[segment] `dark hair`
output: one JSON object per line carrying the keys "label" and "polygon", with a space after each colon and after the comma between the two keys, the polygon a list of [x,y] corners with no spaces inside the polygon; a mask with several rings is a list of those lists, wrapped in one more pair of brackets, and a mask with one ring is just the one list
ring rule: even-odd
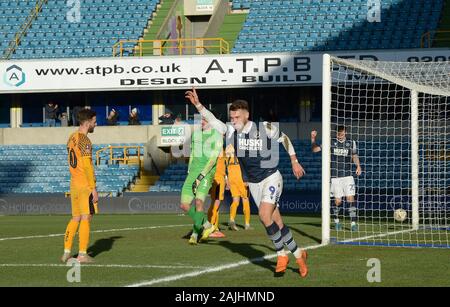
{"label": "dark hair", "polygon": [[346,131],[346,127],[342,125],[341,125],[337,127],[337,131],[339,132]]}
{"label": "dark hair", "polygon": [[236,100],[231,104],[230,109],[230,111],[244,110],[249,111],[249,109],[248,102],[244,100]]}
{"label": "dark hair", "polygon": [[83,109],[79,111],[77,115],[77,118],[80,125],[84,123],[85,122],[90,120],[96,116],[96,112],[92,110],[88,109]]}

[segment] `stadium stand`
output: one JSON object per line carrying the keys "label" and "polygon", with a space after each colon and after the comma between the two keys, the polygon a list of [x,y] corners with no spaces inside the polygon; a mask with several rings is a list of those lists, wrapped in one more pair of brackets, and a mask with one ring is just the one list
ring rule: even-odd
{"label": "stadium stand", "polygon": [[[300,160],[306,171],[306,175],[302,180],[298,181],[294,178],[290,160],[286,152],[282,149],[280,156],[279,168],[284,178],[284,189],[288,191],[290,190],[317,191],[321,189],[321,155],[314,155],[311,151],[310,140],[294,140],[293,143]],[[149,192],[180,192],[187,173],[187,164],[171,164],[164,172],[154,186],[150,187]]]}
{"label": "stadium stand", "polygon": [[[239,16],[228,16],[230,25],[220,30],[234,43],[235,33],[239,33],[232,52],[237,53],[266,52],[323,51],[334,50],[385,49],[419,48],[421,36],[426,32],[436,30],[443,10],[444,0],[427,1],[423,0],[390,0],[382,1],[381,22],[367,22],[367,0],[234,0],[231,8],[235,10],[249,10],[241,31],[241,22],[232,21]],[[112,47],[117,41],[142,38],[153,39],[159,28],[161,21],[150,28],[151,32],[143,34],[152,16],[161,0],[93,0],[81,7],[81,22],[67,22],[68,9],[66,0],[55,0],[47,3],[24,37],[12,57],[13,59],[103,57],[112,55]],[[35,4],[33,0],[1,1],[0,10],[0,30],[4,34],[0,44],[0,50],[4,51]],[[132,46],[125,46],[124,56],[132,55]],[[234,33],[229,32],[235,26]]]}
{"label": "stadium stand", "polygon": [[[358,141],[358,149],[363,169],[363,175],[355,178],[358,190],[365,189],[371,190],[376,189],[404,189],[408,191],[411,185],[410,171],[411,165],[411,161],[409,156],[411,143],[408,139],[403,142],[387,143]],[[281,149],[279,168],[283,176],[285,191],[299,191],[316,192],[321,190],[321,154],[315,154],[310,151],[310,140],[294,140],[293,143],[300,161],[305,169],[306,174],[302,179],[298,181],[294,178],[289,157],[285,151]],[[150,192],[180,192],[187,174],[187,164],[172,164],[165,171],[154,186],[150,187]],[[384,164],[389,171],[383,171],[379,169],[379,165]],[[381,163],[379,159],[385,159],[386,155],[390,157],[390,161]],[[450,167],[450,163],[443,161],[442,160],[442,167]],[[420,166],[427,171],[427,164]],[[450,177],[448,184],[450,187]]]}
{"label": "stadium stand", "polygon": [[[69,192],[70,180],[70,176],[67,161],[67,151],[65,145],[6,145],[0,147],[0,194],[37,193],[62,193]],[[139,164],[107,164],[106,159],[102,159],[100,165],[95,167],[98,192],[106,196],[117,196],[124,192],[136,178],[139,172]],[[94,153],[101,148],[107,147],[109,145],[94,145]],[[143,144],[116,144],[119,146],[138,145]],[[132,149],[130,149],[129,154],[133,154]]]}
{"label": "stadium stand", "polygon": [[367,17],[367,0],[361,0],[271,0],[267,1],[257,0],[234,0],[232,7],[236,9],[249,9],[249,13],[232,52],[237,53],[267,52],[310,51],[374,49],[386,49],[419,48],[421,35],[438,27],[444,0],[427,1],[423,0],[390,0],[382,1],[381,22],[368,22]]}
{"label": "stadium stand", "polygon": [[[47,2],[11,58],[16,59],[101,57],[112,56],[112,46],[119,40],[137,39],[143,36],[143,31],[156,8],[160,0],[93,0],[81,6],[81,22],[68,22],[67,16],[69,9],[66,0],[56,0]],[[0,22],[2,32],[5,33],[1,47],[3,52],[14,34],[35,4],[33,0],[23,0],[19,1],[2,1],[0,11],[2,18]],[[129,54],[125,52],[125,56]]]}

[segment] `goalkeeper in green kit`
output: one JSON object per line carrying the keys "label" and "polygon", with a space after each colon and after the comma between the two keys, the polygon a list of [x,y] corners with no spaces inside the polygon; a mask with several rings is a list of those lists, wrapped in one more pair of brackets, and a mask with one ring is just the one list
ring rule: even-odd
{"label": "goalkeeper in green kit", "polygon": [[[205,199],[208,194],[212,184],[215,173],[217,159],[223,147],[223,136],[216,130],[211,128],[209,124],[202,118],[201,125],[201,129],[194,130],[192,135],[191,150],[188,171],[188,175],[184,183],[182,190],[180,207],[192,218],[194,222],[192,235],[189,240],[189,244],[197,244],[199,236],[203,227],[203,232],[200,241],[207,239],[214,229],[214,228],[208,221],[204,212],[204,205]],[[195,200],[194,204],[191,207],[192,200]]]}

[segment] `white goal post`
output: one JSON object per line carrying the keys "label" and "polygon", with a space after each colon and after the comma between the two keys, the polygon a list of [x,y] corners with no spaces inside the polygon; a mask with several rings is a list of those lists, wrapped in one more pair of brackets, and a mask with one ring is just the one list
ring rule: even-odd
{"label": "white goal post", "polygon": [[[322,153],[322,244],[332,243],[357,245],[450,248],[450,62],[397,62],[365,61],[342,59],[325,54],[323,58],[323,105],[321,141]],[[354,198],[345,185],[331,184],[332,179],[351,173],[354,181]],[[356,144],[356,151],[346,151],[342,141],[337,141],[338,127],[345,130],[348,144]],[[355,152],[360,161],[362,172],[360,176],[356,175]],[[399,211],[406,212],[406,218],[399,219]],[[332,192],[339,193],[335,198]]]}

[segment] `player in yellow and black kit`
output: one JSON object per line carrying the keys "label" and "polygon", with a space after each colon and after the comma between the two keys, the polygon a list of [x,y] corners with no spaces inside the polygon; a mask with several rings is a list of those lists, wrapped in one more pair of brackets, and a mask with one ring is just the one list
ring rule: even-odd
{"label": "player in yellow and black kit", "polygon": [[251,215],[248,189],[248,185],[244,182],[241,169],[238,158],[233,154],[227,153],[227,157],[226,161],[227,169],[227,187],[230,191],[233,199],[232,203],[230,207],[230,212],[229,229],[237,231],[238,229],[235,222],[238,207],[242,198],[243,204],[243,209],[245,224],[245,230],[249,230],[252,229],[250,225],[250,217]]}
{"label": "player in yellow and black kit", "polygon": [[78,114],[78,118],[80,125],[79,130],[71,135],[67,143],[68,157],[68,161],[71,175],[70,190],[72,210],[72,218],[67,227],[64,239],[64,254],[61,259],[65,263],[70,257],[74,237],[79,226],[79,252],[77,260],[81,263],[89,263],[94,261],[87,253],[89,243],[90,229],[90,224],[93,214],[97,213],[98,194],[96,188],[96,182],[92,158],[92,144],[88,137],[88,133],[93,133],[96,125],[96,114],[93,110],[83,109]]}
{"label": "player in yellow and black kit", "polygon": [[220,232],[218,225],[219,223],[219,210],[221,202],[224,200],[224,196],[226,183],[225,176],[226,178],[226,158],[223,151],[219,156],[217,160],[216,169],[212,186],[210,191],[211,203],[208,212],[208,219],[210,223],[214,226],[215,230],[210,236],[211,238],[224,237],[224,234]]}

